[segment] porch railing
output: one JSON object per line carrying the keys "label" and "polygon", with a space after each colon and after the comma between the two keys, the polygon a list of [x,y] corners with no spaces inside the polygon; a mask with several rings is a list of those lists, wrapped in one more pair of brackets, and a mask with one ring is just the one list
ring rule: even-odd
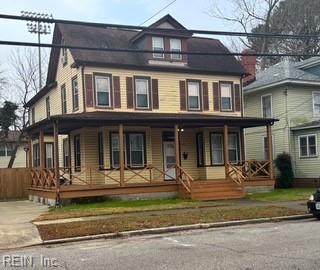
{"label": "porch railing", "polygon": [[191,194],[192,187],[192,183],[194,180],[192,176],[186,172],[186,170],[181,167],[182,166],[176,165],[175,166],[177,173],[177,179],[178,181],[189,194]]}

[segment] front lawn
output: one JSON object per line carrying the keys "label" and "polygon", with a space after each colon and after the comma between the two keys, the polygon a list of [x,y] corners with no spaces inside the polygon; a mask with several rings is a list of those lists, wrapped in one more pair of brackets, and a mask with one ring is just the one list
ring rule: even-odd
{"label": "front lawn", "polygon": [[314,193],[315,189],[316,188],[290,188],[288,189],[275,189],[275,190],[271,192],[261,193],[256,193],[248,194],[246,197],[251,200],[262,201],[272,202],[273,201],[277,202],[284,201],[293,201],[304,200],[308,200],[309,196]]}

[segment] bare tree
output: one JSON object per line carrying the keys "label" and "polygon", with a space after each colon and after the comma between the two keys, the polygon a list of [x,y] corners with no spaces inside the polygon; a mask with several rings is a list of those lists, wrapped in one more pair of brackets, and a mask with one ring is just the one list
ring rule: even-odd
{"label": "bare tree", "polygon": [[[15,160],[17,151],[23,140],[26,136],[24,130],[28,124],[28,112],[25,106],[28,100],[39,91],[38,85],[39,77],[39,66],[36,51],[31,48],[25,48],[21,49],[20,48],[13,50],[9,58],[12,68],[12,73],[9,79],[10,83],[10,87],[14,96],[11,96],[10,99],[15,101],[18,105],[17,120],[14,128],[20,130],[20,135],[15,145],[13,150],[12,155],[8,164],[8,168],[12,167]],[[42,60],[44,68],[43,70],[46,70],[47,64],[47,58],[45,54]]]}

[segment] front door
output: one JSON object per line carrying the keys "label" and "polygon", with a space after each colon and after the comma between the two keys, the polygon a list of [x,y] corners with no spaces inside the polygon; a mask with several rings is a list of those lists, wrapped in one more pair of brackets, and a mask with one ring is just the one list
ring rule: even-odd
{"label": "front door", "polygon": [[164,156],[164,170],[166,171],[165,180],[174,180],[176,176],[175,164],[176,164],[175,150],[175,146],[174,142],[170,141],[165,141],[163,142]]}

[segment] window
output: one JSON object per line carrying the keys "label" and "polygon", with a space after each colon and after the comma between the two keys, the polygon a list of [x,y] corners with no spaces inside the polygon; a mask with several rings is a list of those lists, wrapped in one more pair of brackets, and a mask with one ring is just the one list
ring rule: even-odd
{"label": "window", "polygon": [[69,163],[70,158],[69,151],[69,139],[65,138],[64,140],[63,138],[63,164],[64,168],[69,168],[70,166],[70,161]]}
{"label": "window", "polygon": [[268,95],[263,95],[261,98],[262,115],[262,117],[267,118],[271,118],[272,116],[272,95],[270,94],[266,94]]}
{"label": "window", "polygon": [[3,157],[11,157],[13,151],[14,145],[11,143],[8,143],[4,144],[0,144],[0,156]]}
{"label": "window", "polygon": [[111,77],[109,76],[95,76],[96,103],[97,106],[101,106],[110,107],[112,106],[111,101]]}
{"label": "window", "polygon": [[233,108],[232,107],[233,98],[232,95],[232,84],[221,83],[220,85],[221,95],[221,110],[224,111],[232,111]]}
{"label": "window", "polygon": [[313,157],[317,156],[317,136],[313,134],[314,135],[309,135],[299,136],[299,143],[300,157]]}
{"label": "window", "polygon": [[136,97],[135,98],[136,104],[136,108],[141,109],[149,109],[150,107],[149,87],[149,79],[137,78],[135,80],[135,93]]}
{"label": "window", "polygon": [[33,147],[33,167],[40,167],[40,148],[38,143],[36,144],[34,144]]}
{"label": "window", "polygon": [[314,115],[320,115],[320,92],[313,92],[313,111]]}
{"label": "window", "polygon": [[197,163],[198,167],[203,166],[204,166],[204,148],[203,133],[197,133],[196,136],[197,153]]}
{"label": "window", "polygon": [[[145,148],[145,133],[126,133],[125,136],[124,148],[125,152],[124,154],[125,160],[125,164],[133,168],[136,167],[141,167],[145,166],[146,155]],[[120,146],[119,145],[119,137],[118,133],[111,133],[110,139],[111,139],[110,146],[111,144],[111,164],[113,168],[117,168],[120,166],[119,157]]]}
{"label": "window", "polygon": [[99,168],[102,169],[104,168],[104,147],[103,136],[103,132],[99,132],[98,135],[98,151],[99,157],[98,155],[99,163]]}
{"label": "window", "polygon": [[75,171],[80,171],[81,169],[81,150],[80,135],[76,135],[75,137],[74,135],[74,148],[75,164]]}
{"label": "window", "polygon": [[[263,137],[263,160],[268,160],[269,158],[269,154],[268,139],[267,137]],[[274,140],[274,136],[272,135],[272,143],[273,155],[273,159],[275,155],[274,147],[275,145]]]}
{"label": "window", "polygon": [[[152,49],[155,51],[164,51],[164,41],[162,37],[152,37]],[[153,53],[153,57],[156,58],[164,58],[164,53],[158,52],[157,53]]]}
{"label": "window", "polygon": [[198,82],[192,81],[188,81],[188,109],[191,110],[199,110],[201,109],[200,96],[200,83]]}
{"label": "window", "polygon": [[48,119],[50,116],[50,98],[49,95],[46,99],[46,113]]}
{"label": "window", "polygon": [[[211,136],[211,156],[212,162],[211,160],[212,165],[220,165],[224,164],[223,142],[223,134],[221,133],[212,133]],[[239,149],[239,138],[237,133],[229,133],[228,136],[228,146],[229,160],[230,162],[235,164],[239,163],[240,158]]]}
{"label": "window", "polygon": [[[61,61],[63,65],[66,65],[67,63],[67,48],[62,48],[61,53]],[[61,44],[63,46],[67,45],[66,44],[64,39],[62,39]]]}
{"label": "window", "polygon": [[182,55],[178,53],[182,51],[181,46],[181,40],[179,39],[170,39],[170,50],[173,52],[179,52],[177,53],[171,54],[171,59],[176,60],[180,60],[182,59]]}
{"label": "window", "polygon": [[79,109],[79,96],[78,83],[77,78],[73,78],[72,81],[72,89],[73,105],[73,111],[75,111]]}
{"label": "window", "polygon": [[53,168],[54,164],[54,160],[53,147],[54,147],[53,143],[45,143],[45,163],[46,161],[45,166],[47,168]]}
{"label": "window", "polygon": [[66,88],[65,84],[61,86],[61,102],[62,114],[66,114],[67,112],[67,105],[66,92]]}
{"label": "window", "polygon": [[31,123],[34,124],[35,122],[35,110],[34,106],[31,110]]}

